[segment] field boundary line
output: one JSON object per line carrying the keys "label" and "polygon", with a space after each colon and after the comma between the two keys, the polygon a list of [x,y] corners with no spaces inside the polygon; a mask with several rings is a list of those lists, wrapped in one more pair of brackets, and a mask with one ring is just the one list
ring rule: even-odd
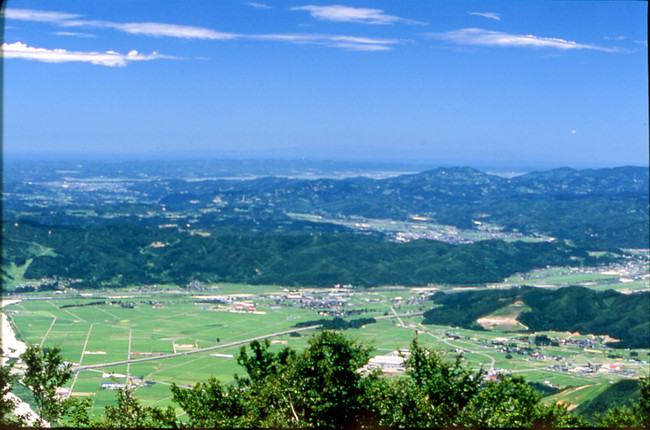
{"label": "field boundary line", "polygon": [[39,345],[39,347],[42,347],[46,339],[49,335],[57,319],[57,317],[56,315],[52,315],[53,317],[53,319],[47,331],[43,337]]}
{"label": "field boundary line", "polygon": [[119,321],[120,319],[121,318],[114,314],[113,314],[98,306],[96,308],[101,311],[114,318]]}
{"label": "field boundary line", "polygon": [[129,329],[129,338],[127,356],[126,378],[127,382],[129,380],[130,374],[130,359],[131,355],[132,335],[132,329]]}
{"label": "field boundary line", "polygon": [[76,315],[64,308],[62,308],[56,305],[49,300],[46,300],[46,302],[50,304],[58,310],[61,311],[65,312],[74,317],[75,319],[76,320],[84,322],[88,322],[86,320]]}
{"label": "field boundary line", "polygon": [[[84,344],[82,350],[81,356],[79,361],[79,365],[81,365],[84,357],[85,355],[87,345],[93,326],[91,322]],[[67,398],[72,394],[74,387],[75,384],[78,377],[78,373],[75,373],[74,378],[72,382],[69,390],[66,397]]]}
{"label": "field boundary line", "polygon": [[398,321],[399,325],[402,327],[406,327],[406,326],[399,315],[397,313],[394,307],[392,306],[390,306],[390,309]]}

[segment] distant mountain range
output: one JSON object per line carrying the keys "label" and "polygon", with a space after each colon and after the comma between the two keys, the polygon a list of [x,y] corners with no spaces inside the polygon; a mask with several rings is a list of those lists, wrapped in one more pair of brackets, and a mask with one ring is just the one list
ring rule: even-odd
{"label": "distant mountain range", "polygon": [[468,167],[455,168],[440,168],[420,173],[377,180],[365,178],[298,180],[268,177],[249,181],[202,181],[198,182],[170,181],[137,184],[135,189],[173,210],[187,210],[210,205],[217,195],[222,204],[242,208],[257,207],[277,210],[339,216],[357,215],[370,218],[408,219],[415,215],[428,218],[439,223],[465,228],[475,228],[478,222],[496,225],[507,231],[541,234],[593,244],[598,247],[621,247],[648,248],[648,222],[649,172],[647,168],[633,167],[581,170],[565,168],[542,172],[534,172],[512,178],[489,175]]}
{"label": "distant mountain range", "polygon": [[[266,177],[249,180],[202,179],[171,165],[166,168],[179,174],[178,178],[150,178],[142,173],[138,178],[137,164],[118,164],[112,177],[103,166],[95,177],[88,177],[89,169],[80,173],[73,170],[48,176],[39,170],[39,178],[27,183],[29,178],[7,175],[4,184],[4,219],[30,219],[41,224],[84,225],[120,222],[153,225],[168,223],[169,212],[175,212],[197,227],[210,228],[229,226],[241,232],[290,230],[343,231],[340,226],[295,221],[286,214],[301,213],[333,218],[356,216],[379,219],[407,220],[415,216],[441,224],[472,230],[484,225],[510,232],[537,234],[570,240],[595,249],[648,248],[650,233],[648,227],[650,190],[649,169],[641,167],[626,167],[580,170],[564,168],[507,178],[487,174],[469,167],[438,168],[420,173],[377,179],[358,177],[342,179],[294,179],[279,177]],[[70,215],[76,209],[104,214],[98,217]]]}
{"label": "distant mountain range", "polygon": [[[444,168],[387,178],[303,179],[267,177],[250,180],[221,180],[193,178],[162,179],[139,176],[135,166],[123,166],[114,174],[72,170],[48,171],[41,166],[34,177],[17,178],[8,175],[3,192],[3,276],[18,284],[21,279],[59,278],[84,279],[86,285],[123,285],[198,280],[328,286],[338,282],[365,285],[448,283],[453,284],[497,282],[516,272],[549,265],[591,265],[608,263],[625,248],[648,248],[649,169],[634,167],[588,170],[559,169],[508,178],[490,175],[468,167]],[[386,241],[381,230],[370,233],[354,227],[356,218],[379,219],[388,224],[416,220],[422,224],[403,228],[434,228],[434,223],[459,227],[471,232],[486,228],[546,237],[546,243],[506,242],[496,240],[458,245],[422,239],[403,244]],[[291,218],[292,213],[308,214],[300,219]],[[340,225],[330,220],[354,220]],[[593,255],[588,251],[612,251]]]}

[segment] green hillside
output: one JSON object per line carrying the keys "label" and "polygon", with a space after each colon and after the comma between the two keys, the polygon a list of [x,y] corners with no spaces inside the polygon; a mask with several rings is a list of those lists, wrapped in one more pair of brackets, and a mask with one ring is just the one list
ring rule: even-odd
{"label": "green hillside", "polygon": [[433,295],[434,308],[426,312],[424,323],[456,326],[474,329],[481,329],[476,320],[512,304],[516,301],[522,301],[531,309],[521,313],[518,320],[532,331],[575,331],[597,335],[606,335],[621,340],[610,345],[617,348],[647,348],[650,344],[650,317],[648,313],[650,306],[650,292],[623,294],[610,290],[601,292],[575,286],[551,290],[529,287],[519,287],[506,290],[493,290],[471,291],[446,294],[441,292]]}

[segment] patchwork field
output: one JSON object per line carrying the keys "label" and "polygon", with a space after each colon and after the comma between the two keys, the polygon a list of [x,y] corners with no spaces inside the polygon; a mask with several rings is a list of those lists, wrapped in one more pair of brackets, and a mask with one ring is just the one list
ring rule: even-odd
{"label": "patchwork field", "polygon": [[[345,320],[373,317],[377,320],[358,329],[349,329],[347,333],[373,346],[379,356],[400,349],[406,349],[415,335],[424,343],[447,352],[452,357],[461,352],[474,367],[482,366],[488,373],[509,372],[522,373],[528,381],[542,383],[562,391],[551,398],[577,404],[599,393],[611,382],[624,378],[637,378],[648,374],[648,350],[621,351],[594,344],[591,348],[572,342],[584,339],[593,341],[594,337],[586,334],[545,332],[548,337],[571,340],[556,346],[539,346],[531,343],[534,335],[524,333],[515,318],[527,307],[517,304],[506,307],[487,317],[486,330],[478,331],[422,324],[421,312],[431,306],[426,297],[436,288],[394,288],[290,291],[282,287],[220,284],[201,290],[189,291],[163,286],[110,291],[77,292],[23,295],[20,302],[4,308],[18,337],[26,342],[45,346],[61,346],[65,359],[75,364],[75,377],[68,385],[69,395],[89,397],[94,400],[94,413],[101,413],[105,405],[114,402],[115,394],[109,387],[110,383],[124,384],[130,380],[137,385],[137,395],[144,403],[165,406],[172,403],[169,385],[187,386],[206,379],[212,375],[225,382],[231,382],[235,373],[245,373],[235,360],[241,345],[260,336],[270,336],[273,348],[303,348],[312,330],[280,334],[295,329],[294,325],[345,314]],[[528,347],[534,354],[520,353]]]}

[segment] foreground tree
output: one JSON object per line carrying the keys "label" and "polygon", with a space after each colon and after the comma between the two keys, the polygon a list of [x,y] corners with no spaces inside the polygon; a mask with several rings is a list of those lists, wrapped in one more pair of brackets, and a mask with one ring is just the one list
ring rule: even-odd
{"label": "foreground tree", "polygon": [[134,395],[135,388],[131,387],[126,387],[117,391],[117,405],[108,405],[105,409],[105,416],[101,421],[94,423],[104,428],[157,428],[168,427],[177,428],[176,416],[173,407],[170,406],[164,410],[158,407],[149,407],[141,405]]}
{"label": "foreground tree", "polygon": [[244,415],[244,395],[239,383],[225,386],[214,377],[210,377],[207,382],[199,382],[190,389],[181,388],[174,384],[171,388],[174,403],[178,404],[188,417],[188,426],[195,428],[220,427],[236,427],[242,425]]}
{"label": "foreground tree", "polygon": [[33,345],[29,345],[21,357],[26,367],[23,382],[33,393],[40,420],[44,419],[51,422],[57,422],[71,404],[56,394],[56,390],[64,385],[72,377],[71,364],[64,361],[60,353],[60,348],[57,347],[46,349]]}
{"label": "foreground tree", "polygon": [[[424,347],[416,338],[412,341],[403,377],[381,378],[380,373],[362,370],[369,360],[372,349],[338,332],[324,331],[309,338],[305,351],[299,352],[287,347],[273,353],[270,341],[256,342],[242,348],[236,360],[246,371],[246,376],[236,377],[233,384],[224,385],[213,377],[188,389],[172,385],[172,399],[186,415],[187,419],[179,420],[173,407],[161,408],[142,405],[135,396],[135,386],[117,391],[116,405],[106,405],[104,417],[89,416],[90,400],[57,398],[55,390],[71,378],[70,366],[62,360],[59,349],[44,350],[31,346],[23,356],[27,367],[24,379],[34,394],[39,410],[52,424],[77,427],[149,428],[210,427],[320,427],[330,428],[421,427],[572,427],[590,425],[584,418],[570,414],[563,404],[542,404],[540,395],[520,376],[501,376],[487,382],[482,369],[472,370],[460,356],[449,359],[438,351]],[[648,427],[650,423],[650,385],[647,378],[640,381],[641,401],[621,408],[615,406],[595,419],[598,426]],[[2,424],[26,424],[11,416],[14,404],[3,400],[0,406]],[[14,381],[6,365],[0,373],[0,394],[6,394]]]}
{"label": "foreground tree", "polygon": [[410,378],[413,386],[411,391],[416,398],[426,406],[422,408],[426,413],[412,417],[410,421],[403,424],[411,426],[436,427],[460,425],[461,413],[471,400],[478,394],[485,372],[481,369],[474,371],[467,366],[462,355],[457,356],[453,361],[447,360],[440,351],[424,348],[415,337],[410,346],[410,355],[405,363],[407,374]]}
{"label": "foreground tree", "polygon": [[[26,417],[17,415],[15,414],[16,404],[15,400],[11,398],[9,394],[16,379],[11,373],[13,367],[13,363],[8,363],[0,368],[0,426],[19,425],[26,425]],[[4,354],[2,348],[0,348],[0,357]]]}
{"label": "foreground tree", "polygon": [[556,403],[545,405],[541,403],[541,396],[520,376],[499,375],[498,379],[486,382],[478,394],[469,402],[468,406],[460,415],[460,421],[465,425],[469,425],[473,427],[495,427],[499,428],[512,427],[530,427],[539,428],[562,427],[581,427],[588,426],[589,422],[578,416],[573,416],[568,413],[566,405]]}
{"label": "foreground tree", "polygon": [[307,347],[301,354],[286,347],[278,352],[270,352],[270,341],[250,343],[250,352],[246,348],[242,348],[237,360],[247,371],[247,377],[237,378],[235,385],[225,387],[212,378],[206,383],[200,383],[187,391],[173,385],[174,400],[190,416],[190,425],[205,426],[306,427],[304,426],[341,427],[358,422],[364,411],[366,390],[377,377],[373,374],[363,374],[358,371],[368,361],[371,349],[337,332],[324,331],[309,339]]}

